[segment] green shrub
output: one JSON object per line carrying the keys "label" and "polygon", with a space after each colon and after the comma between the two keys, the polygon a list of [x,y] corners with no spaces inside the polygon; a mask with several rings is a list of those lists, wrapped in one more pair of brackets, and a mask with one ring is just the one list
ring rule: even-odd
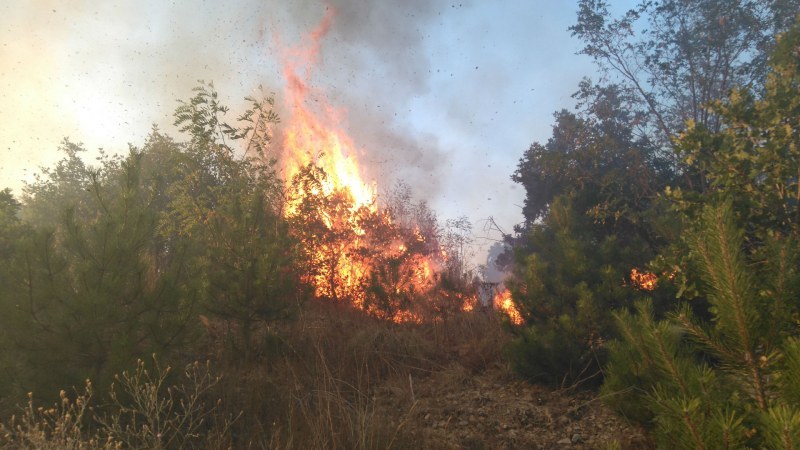
{"label": "green shrub", "polygon": [[698,320],[686,304],[663,320],[655,321],[649,304],[640,302],[637,315],[618,311],[616,318],[622,338],[611,345],[611,357],[604,391],[610,405],[628,417],[652,426],[656,440],[662,448],[741,448],[745,446],[767,448],[796,448],[800,443],[800,383],[800,351],[798,340],[796,287],[800,281],[796,254],[797,242],[788,238],[776,238],[761,251],[747,254],[744,250],[744,233],[736,228],[731,204],[706,208],[701,221],[689,240],[692,256],[702,281],[698,290],[709,300],[711,321]]}

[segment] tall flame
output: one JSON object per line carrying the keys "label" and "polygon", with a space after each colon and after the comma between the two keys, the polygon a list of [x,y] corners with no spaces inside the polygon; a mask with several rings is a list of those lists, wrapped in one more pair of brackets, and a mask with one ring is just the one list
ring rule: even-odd
{"label": "tall flame", "polygon": [[[331,234],[334,229],[344,228],[353,230],[353,240],[358,240],[363,233],[355,222],[354,213],[363,206],[375,211],[375,188],[364,182],[360,174],[355,146],[349,136],[339,129],[338,113],[319,92],[314,92],[310,86],[312,69],[319,57],[322,40],[329,30],[335,14],[333,9],[329,8],[321,23],[307,36],[303,45],[288,50],[284,55],[283,72],[286,83],[286,101],[289,112],[289,122],[283,133],[283,152],[280,162],[284,176],[289,184],[306,166],[313,165],[324,170],[324,175],[316,178],[319,183],[309,187],[309,192],[305,192],[303,187],[295,186],[286,209],[286,216],[302,215],[298,209],[303,200],[311,197],[324,198],[339,195],[348,211],[327,211],[317,212],[327,230],[316,230],[321,234]],[[365,270],[350,257],[346,242],[328,241],[317,242],[317,254],[313,255],[312,264],[320,267],[313,281],[318,296],[339,299],[338,286],[349,291],[356,287]]]}
{"label": "tall flame", "polygon": [[287,86],[286,91],[289,120],[283,134],[281,168],[290,188],[286,216],[296,221],[305,234],[301,239],[306,247],[311,282],[318,297],[347,302],[377,316],[398,322],[417,322],[421,320],[411,304],[415,298],[433,290],[435,279],[432,261],[420,249],[427,243],[418,228],[406,229],[400,224],[394,224],[389,213],[378,209],[375,184],[364,182],[358,159],[358,150],[350,137],[341,129],[339,118],[344,114],[327,103],[323,93],[311,88],[311,70],[319,56],[322,39],[328,31],[335,14],[330,8],[324,19],[307,37],[302,47],[289,50],[284,57],[283,71]]}
{"label": "tall flame", "polygon": [[[291,180],[306,164],[313,163],[325,169],[328,177],[323,186],[323,195],[330,195],[337,191],[345,191],[352,196],[355,208],[366,206],[374,209],[376,190],[374,184],[365,183],[362,179],[358,163],[356,147],[348,135],[339,129],[339,118],[341,114],[328,104],[323,96],[310,88],[311,69],[319,56],[322,38],[327,34],[335,14],[333,9],[329,8],[321,23],[309,35],[307,45],[289,51],[283,65],[283,73],[287,83],[287,101],[290,112],[290,121],[284,133],[283,146],[287,150],[282,158],[283,170],[286,179]],[[313,110],[309,105],[313,105],[320,110]],[[302,68],[304,73],[300,74]]]}
{"label": "tall flame", "polygon": [[421,322],[428,311],[473,310],[478,299],[467,293],[468,288],[443,287],[443,272],[449,257],[442,247],[435,226],[429,226],[419,218],[392,207],[378,208],[376,184],[364,182],[362,169],[359,164],[357,147],[339,124],[344,112],[332,107],[321,92],[311,87],[312,69],[320,54],[321,41],[330,28],[335,13],[329,8],[324,20],[305,38],[302,46],[289,50],[284,54],[283,73],[286,80],[288,123],[283,131],[282,152],[279,163],[289,188],[285,215],[295,226],[292,231],[299,239],[307,267],[307,279],[314,287],[317,297],[351,304],[375,316],[396,322]]}

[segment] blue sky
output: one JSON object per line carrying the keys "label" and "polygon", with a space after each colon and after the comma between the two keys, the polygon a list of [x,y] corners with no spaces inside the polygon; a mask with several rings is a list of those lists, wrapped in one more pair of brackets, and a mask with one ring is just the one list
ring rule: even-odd
{"label": "blue sky", "polygon": [[[49,166],[61,157],[56,150],[63,137],[85,144],[88,150],[127,151],[127,144],[140,145],[153,124],[174,135],[171,116],[178,99],[188,99],[198,79],[212,81],[234,112],[246,105],[242,97],[258,93],[258,86],[275,93],[280,104],[282,85],[279,56],[286,46],[297,44],[303,34],[314,27],[330,6],[338,13],[323,43],[320,63],[312,81],[343,114],[342,123],[359,146],[361,162],[383,190],[399,178],[411,185],[418,197],[427,200],[443,219],[466,215],[473,221],[476,235],[482,235],[482,221],[491,215],[508,232],[520,219],[524,191],[509,180],[520,157],[532,142],[549,138],[553,111],[573,106],[571,97],[581,77],[594,75],[594,68],[587,57],[575,55],[580,46],[566,28],[575,21],[576,2],[539,0],[449,1],[410,0],[391,2],[355,0],[310,1],[246,0],[225,2],[180,0],[96,1],[70,0],[5,0],[0,7],[0,187],[19,188],[41,165]],[[613,2],[620,12],[634,2]]]}

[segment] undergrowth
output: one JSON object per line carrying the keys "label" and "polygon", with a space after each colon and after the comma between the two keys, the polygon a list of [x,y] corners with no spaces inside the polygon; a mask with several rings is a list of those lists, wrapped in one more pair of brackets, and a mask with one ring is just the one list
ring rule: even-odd
{"label": "undergrowth", "polygon": [[[117,375],[108,393],[95,393],[90,381],[71,395],[62,390],[58,401],[50,407],[39,406],[31,393],[25,406],[0,426],[0,448],[65,449],[101,449],[134,448],[172,449],[219,448],[268,449],[327,449],[424,448],[425,440],[407,427],[417,404],[414,383],[455,363],[475,374],[500,363],[501,351],[508,338],[500,320],[489,312],[462,313],[425,324],[395,324],[369,317],[347,307],[315,303],[306,308],[297,321],[265,328],[253,336],[254,357],[232,354],[224,323],[206,323],[208,334],[198,347],[208,363],[190,363],[180,372],[160,365],[157,359],[137,362],[134,370]],[[379,399],[390,394],[398,409],[387,415]]]}

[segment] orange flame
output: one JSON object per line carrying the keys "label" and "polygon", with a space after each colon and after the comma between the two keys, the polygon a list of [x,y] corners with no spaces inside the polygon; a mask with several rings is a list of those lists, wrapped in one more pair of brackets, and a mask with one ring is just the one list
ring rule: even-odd
{"label": "orange flame", "polygon": [[[321,40],[329,30],[334,14],[330,8],[324,19],[307,37],[303,47],[289,50],[284,56],[283,72],[287,83],[286,94],[289,120],[283,135],[280,163],[283,174],[290,186],[290,194],[285,215],[306,224],[317,224],[308,233],[305,244],[310,247],[309,266],[314,267],[310,281],[318,297],[347,302],[374,315],[398,322],[421,322],[421,317],[409,303],[411,299],[433,291],[438,264],[434,259],[447,258],[444,254],[426,254],[419,249],[427,241],[417,226],[406,230],[407,224],[394,224],[389,213],[378,209],[375,183],[365,183],[358,159],[359,150],[339,124],[344,113],[328,104],[323,94],[311,87],[311,70],[321,51]],[[292,183],[295,178],[304,174],[312,165],[321,169],[313,184]],[[369,291],[364,288],[378,282],[380,288]]]}
{"label": "orange flame", "polygon": [[639,272],[639,270],[634,267],[631,271],[630,278],[633,286],[639,289],[647,291],[651,291],[655,289],[657,285],[658,277],[656,274],[648,272]]}
{"label": "orange flame", "polygon": [[[348,252],[348,244],[357,244],[364,231],[357,223],[357,210],[362,207],[376,211],[375,188],[362,181],[358,165],[356,148],[351,139],[339,129],[338,112],[324,101],[324,97],[310,88],[311,69],[319,56],[322,38],[328,33],[335,13],[330,7],[321,23],[309,34],[303,46],[289,50],[284,57],[283,72],[287,83],[286,94],[290,120],[283,134],[283,154],[281,159],[282,169],[287,181],[291,181],[306,166],[313,164],[325,170],[325,176],[318,178],[319,186],[314,186],[306,193],[302,187],[296,187],[284,213],[289,217],[302,214],[298,209],[302,200],[310,197],[325,198],[338,195],[346,211],[335,208],[317,213],[327,230],[317,230],[327,234],[344,229],[350,232],[350,238],[339,241],[323,240],[317,243],[317,252],[311,263],[320,267],[313,281],[317,296],[338,299],[342,299],[335,287],[345,292],[353,291],[366,272],[365,268],[355,262]],[[357,306],[361,307],[364,299],[356,299]],[[310,108],[315,103],[317,110]],[[336,285],[330,283],[336,278]]]}
{"label": "orange flame", "polygon": [[493,305],[495,309],[501,311],[508,316],[512,324],[520,326],[524,323],[522,316],[512,298],[511,292],[507,289],[496,294],[493,300]]}
{"label": "orange flame", "polygon": [[[320,24],[309,36],[310,43],[304,48],[294,49],[284,61],[283,73],[287,83],[287,101],[290,112],[290,121],[284,133],[283,145],[288,151],[282,157],[283,171],[287,180],[291,180],[304,166],[313,163],[325,169],[329,177],[323,185],[321,193],[308,193],[315,195],[330,195],[337,191],[345,191],[352,197],[354,209],[365,206],[375,210],[376,187],[362,181],[357,158],[357,149],[348,135],[339,129],[339,117],[341,113],[328,104],[322,95],[309,87],[312,66],[318,58],[322,38],[327,34],[335,13],[330,8]],[[302,66],[305,66],[304,77],[298,73]],[[319,110],[315,111],[309,107],[314,103]]]}
{"label": "orange flame", "polygon": [[474,311],[478,303],[478,299],[477,296],[467,296],[463,300],[461,310],[465,312],[470,312]]}

